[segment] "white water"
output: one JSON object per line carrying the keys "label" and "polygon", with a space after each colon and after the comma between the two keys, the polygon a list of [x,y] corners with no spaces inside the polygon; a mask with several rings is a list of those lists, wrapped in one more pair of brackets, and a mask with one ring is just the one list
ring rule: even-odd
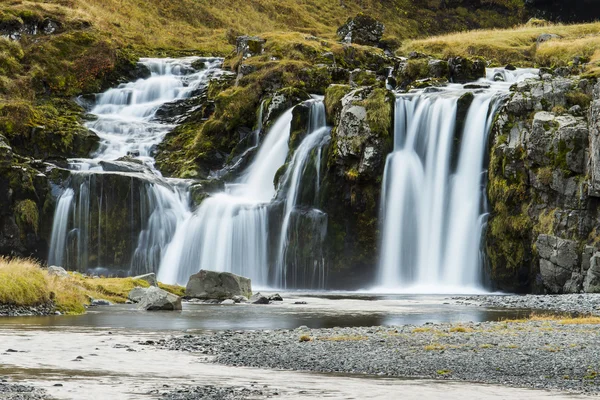
{"label": "white water", "polygon": [[[210,78],[223,73],[218,67],[223,60],[217,59],[206,59],[205,68],[196,72],[191,65],[198,57],[190,57],[182,59],[141,59],[140,62],[151,70],[151,77],[124,84],[97,96],[96,103],[91,112],[98,119],[86,125],[100,137],[101,144],[93,159],[77,159],[69,160],[71,171],[70,187],[66,189],[58,200],[55,212],[48,262],[52,265],[60,265],[85,272],[89,270],[111,268],[115,265],[104,265],[103,259],[110,259],[114,252],[132,251],[130,255],[124,255],[119,258],[128,260],[129,265],[119,265],[119,270],[135,274],[155,271],[177,227],[190,214],[186,183],[176,180],[164,180],[154,168],[153,149],[174,126],[155,120],[157,110],[167,103],[192,97],[209,82]],[[132,227],[139,225],[141,230],[132,237],[123,239],[131,250],[108,248],[104,246],[107,236],[111,234],[111,223],[128,224]],[[111,184],[130,179],[129,204],[108,204],[107,192],[111,190]],[[120,207],[128,209],[129,221],[103,221],[103,213],[110,207]],[[130,154],[144,164],[127,163],[110,161]],[[96,237],[97,243],[90,249],[92,237]],[[105,170],[108,160],[110,165],[120,167]]]}
{"label": "white water", "polygon": [[460,85],[451,85],[439,92],[418,91],[397,95],[395,113],[394,151],[387,159],[382,190],[383,226],[381,251],[378,270],[378,291],[418,293],[475,293],[483,291],[483,259],[481,241],[487,218],[485,207],[485,180],[484,159],[487,138],[499,100],[499,95],[507,90],[512,83],[532,77],[538,72],[533,70],[504,71],[506,70],[488,70],[488,77],[492,78],[500,72],[504,78],[504,82],[491,83],[490,89],[476,91],[465,119],[463,132],[456,132],[457,103],[460,96],[468,91]]}
{"label": "white water", "polygon": [[[321,150],[323,146],[330,138],[329,134],[330,130],[326,125],[325,107],[322,99],[317,99],[311,104],[308,134],[298,147],[283,178],[283,187],[287,189],[287,192],[284,204],[283,219],[277,250],[277,257],[276,261],[274,283],[276,287],[287,288],[289,283],[295,284],[296,279],[292,279],[292,283],[288,281],[288,267],[286,261],[286,253],[289,244],[288,231],[290,227],[290,219],[296,207],[301,184],[302,177],[313,150],[317,148],[317,154],[315,159],[316,179],[315,185],[316,189],[315,197],[318,196],[320,173],[320,166]],[[317,285],[317,287],[324,285],[324,276]]]}

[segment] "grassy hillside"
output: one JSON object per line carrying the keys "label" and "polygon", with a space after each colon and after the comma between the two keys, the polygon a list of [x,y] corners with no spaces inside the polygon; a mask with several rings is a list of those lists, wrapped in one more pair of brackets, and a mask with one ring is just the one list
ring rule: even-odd
{"label": "grassy hillside", "polygon": [[166,49],[191,50],[226,53],[232,49],[232,38],[240,34],[256,34],[272,31],[297,31],[322,36],[333,36],[336,30],[349,17],[363,11],[386,24],[386,37],[401,39],[450,31],[478,28],[507,27],[523,20],[525,11],[523,0],[482,0],[476,10],[472,5],[477,2],[460,0],[452,2],[453,6],[445,7],[446,2],[439,0],[242,0],[145,0],[61,0],[31,1],[10,0],[0,6],[0,10],[6,13],[25,10],[55,15],[70,21],[78,20],[90,22],[96,29],[106,33],[108,37],[126,45],[156,49]]}
{"label": "grassy hillside", "polygon": [[[576,55],[589,60],[588,73],[593,74],[600,72],[600,23],[564,25],[558,24],[548,24],[541,21],[533,21],[517,28],[506,30],[478,30],[467,32],[455,33],[423,39],[407,41],[398,52],[403,53],[414,51],[426,53],[437,57],[446,58],[450,56],[467,56],[480,55],[499,64],[513,63],[524,66],[534,65],[551,67],[556,66],[568,66]],[[559,37],[540,43],[536,42],[538,37],[543,34],[555,34]]]}

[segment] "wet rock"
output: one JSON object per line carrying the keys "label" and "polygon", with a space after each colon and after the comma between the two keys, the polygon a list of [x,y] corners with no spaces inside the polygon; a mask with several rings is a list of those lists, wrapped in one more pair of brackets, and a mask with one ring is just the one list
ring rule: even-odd
{"label": "wet rock", "polygon": [[132,278],[135,280],[141,280],[146,282],[152,286],[157,286],[157,282],[155,273],[150,273],[146,274],[140,275]]}
{"label": "wet rock", "polygon": [[233,296],[232,299],[235,303],[246,303],[248,302],[248,298],[245,296],[241,296],[237,295],[239,296]]}
{"label": "wet rock", "polygon": [[68,277],[69,275],[67,271],[64,268],[56,266],[49,266],[47,270],[49,275],[51,275],[61,277]]}
{"label": "wet rock", "polygon": [[429,60],[428,64],[429,72],[429,76],[435,78],[447,78],[449,75],[449,66],[447,61],[441,60]]}
{"label": "wet rock", "polygon": [[151,286],[146,292],[139,305],[139,308],[147,311],[170,310],[181,310],[182,308],[181,298],[157,287]]}
{"label": "wet rock", "polygon": [[476,58],[472,59],[461,57],[455,57],[448,60],[450,80],[455,83],[463,83],[472,82],[484,77],[485,77],[485,71],[486,65],[483,59]]}
{"label": "wet rock", "polygon": [[113,304],[109,301],[104,299],[93,299],[90,304],[90,306],[109,306]]}
{"label": "wet rock", "polygon": [[371,46],[377,46],[381,40],[385,27],[382,23],[367,15],[360,13],[355,18],[350,18],[337,30],[337,34],[343,43],[353,43]]}
{"label": "wet rock", "polygon": [[253,304],[269,304],[269,298],[268,298],[260,293],[259,291],[251,296],[249,301]]}
{"label": "wet rock", "polygon": [[146,295],[148,288],[139,287],[135,287],[129,292],[128,296],[128,300],[129,300],[134,303],[138,303],[141,302]]}
{"label": "wet rock", "polygon": [[234,300],[230,299],[225,299],[227,300],[223,300],[220,304],[225,305],[233,305],[237,303]]}
{"label": "wet rock", "polygon": [[283,301],[283,299],[280,294],[277,293],[270,296],[269,295],[269,300],[272,301]]}
{"label": "wet rock", "polygon": [[219,300],[230,299],[236,296],[250,296],[252,292],[250,279],[227,272],[217,272],[213,271],[201,270],[200,272],[191,276],[186,287],[186,297],[205,299],[217,299]]}
{"label": "wet rock", "polygon": [[536,247],[540,257],[540,272],[545,288],[551,293],[562,293],[565,285],[579,266],[578,244],[576,241],[564,239],[549,235],[538,235],[536,242]]}

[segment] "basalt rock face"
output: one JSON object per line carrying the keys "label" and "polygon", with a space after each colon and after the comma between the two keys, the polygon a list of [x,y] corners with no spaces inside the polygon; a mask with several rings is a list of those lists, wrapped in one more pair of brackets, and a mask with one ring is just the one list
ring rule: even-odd
{"label": "basalt rock face", "polygon": [[[354,288],[373,280],[375,269],[372,265],[377,258],[379,235],[378,217],[381,191],[381,185],[379,179],[383,174],[386,155],[392,150],[392,122],[393,98],[387,90],[362,87],[352,90],[344,86],[334,86],[326,93],[325,102],[327,106],[328,117],[333,123],[332,137],[327,156],[327,169],[323,178],[320,200],[320,209],[329,214],[325,239],[325,257],[329,270],[328,282],[330,287]],[[373,119],[376,114],[381,120]]]}
{"label": "basalt rock face", "polygon": [[491,140],[488,194],[491,211],[487,234],[487,251],[493,281],[499,289],[528,292],[572,293],[597,290],[597,269],[591,259],[600,249],[598,245],[600,192],[598,165],[600,121],[600,86],[594,87],[591,81],[577,77],[552,76],[546,72],[541,79],[530,79],[513,85],[511,94],[499,113],[493,128]]}

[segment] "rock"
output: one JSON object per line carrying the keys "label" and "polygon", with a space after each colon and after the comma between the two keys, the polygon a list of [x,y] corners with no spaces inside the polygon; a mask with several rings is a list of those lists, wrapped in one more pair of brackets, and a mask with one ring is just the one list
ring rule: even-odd
{"label": "rock", "polygon": [[49,266],[47,270],[49,275],[51,275],[61,277],[68,277],[69,275],[67,271],[64,268],[56,266]]}
{"label": "rock", "polygon": [[488,83],[468,83],[470,84],[465,84],[464,87],[466,89],[489,89],[491,85]]}
{"label": "rock", "polygon": [[205,299],[220,299],[218,300],[230,299],[236,296],[250,296],[252,292],[250,279],[226,272],[217,272],[213,271],[201,270],[200,272],[191,276],[186,287],[186,297]]}
{"label": "rock", "polygon": [[582,288],[582,284],[584,280],[584,278],[582,274],[578,271],[574,271],[571,277],[565,284],[563,288],[563,293],[580,293]]}
{"label": "rock", "polygon": [[596,252],[590,259],[590,265],[583,282],[583,288],[586,293],[600,293],[600,252]]}
{"label": "rock", "polygon": [[147,311],[170,310],[182,310],[182,303],[180,297],[154,286],[150,286],[147,290],[145,295],[139,304],[139,308]]}
{"label": "rock", "polygon": [[246,303],[248,302],[248,298],[246,296],[242,296],[238,295],[239,296],[233,296],[232,300],[236,303]]}
{"label": "rock", "polygon": [[220,304],[225,305],[232,305],[237,303],[234,300],[230,299],[225,299],[227,300],[223,300]]}
{"label": "rock", "polygon": [[562,293],[564,287],[567,282],[572,276],[575,269],[579,266],[578,245],[576,241],[564,239],[549,235],[542,234],[537,237],[536,246],[540,259],[540,272],[544,285],[549,292],[554,293]]}
{"label": "rock", "polygon": [[270,296],[269,295],[269,300],[272,301],[283,301],[283,299],[280,295],[280,294],[277,293]]}
{"label": "rock", "polygon": [[269,298],[268,298],[260,293],[261,292],[257,292],[250,297],[250,303],[255,304],[269,304]]}
{"label": "rock", "polygon": [[485,71],[486,65],[484,60],[478,58],[470,59],[462,57],[455,57],[448,60],[450,80],[455,83],[463,83],[472,82],[484,77],[485,77],[486,73]]}
{"label": "rock", "polygon": [[371,46],[377,46],[381,40],[385,27],[384,25],[373,18],[367,15],[360,13],[356,17],[348,19],[345,24],[338,28],[337,34],[343,43],[353,43]]}
{"label": "rock", "polygon": [[108,306],[113,305],[110,301],[103,299],[93,299],[90,304],[90,306]]}
{"label": "rock", "polygon": [[140,275],[132,278],[135,280],[141,280],[145,281],[152,286],[157,286],[157,282],[155,273],[147,273],[149,274]]}
{"label": "rock", "polygon": [[538,46],[543,43],[553,39],[557,39],[561,37],[560,36],[556,34],[544,33],[538,36],[536,40],[536,45]]}
{"label": "rock", "polygon": [[[591,104],[589,112],[589,117],[588,121],[590,130],[590,150],[589,154],[590,162],[589,170],[590,175],[589,196],[600,197],[600,100],[600,96],[596,96]],[[600,91],[600,83],[595,86],[595,94]]]}
{"label": "rock", "polygon": [[129,292],[128,296],[128,300],[129,300],[134,303],[138,303],[142,301],[142,300],[146,295],[148,288],[139,287],[135,287]]}
{"label": "rock", "polygon": [[428,65],[429,72],[429,76],[435,78],[447,78],[449,75],[449,66],[447,61],[441,60],[429,60]]}
{"label": "rock", "polygon": [[236,51],[238,55],[241,55],[245,58],[254,56],[262,54],[263,48],[266,41],[261,38],[253,36],[239,36],[236,40]]}

